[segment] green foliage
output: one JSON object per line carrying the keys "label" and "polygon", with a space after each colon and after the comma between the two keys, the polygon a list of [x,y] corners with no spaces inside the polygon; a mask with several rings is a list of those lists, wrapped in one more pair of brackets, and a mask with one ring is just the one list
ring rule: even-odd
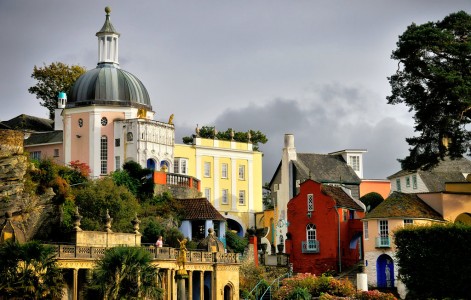
{"label": "green foliage", "polygon": [[471,226],[460,224],[449,224],[443,225],[406,227],[395,232],[394,238],[397,249],[396,255],[400,271],[399,277],[407,286],[410,291],[410,295],[418,299],[432,298],[441,299],[448,297],[453,299],[468,298],[471,293],[471,258],[469,254],[469,246],[471,242]]}
{"label": "green foliage", "polygon": [[366,207],[368,212],[372,211],[372,210],[384,201],[384,199],[379,193],[373,192],[369,192],[371,193],[366,194],[359,199]]}
{"label": "green foliage", "polygon": [[165,228],[162,235],[163,236],[164,244],[170,247],[177,248],[181,247],[180,246],[179,239],[180,241],[185,238],[178,228],[174,227],[169,227],[171,228]]}
{"label": "green foliage", "polygon": [[21,244],[11,240],[0,245],[0,298],[5,299],[60,299],[62,296],[62,291],[64,284],[63,275],[56,262],[55,254],[52,247],[46,246],[34,241]]}
{"label": "green foliage", "polygon": [[[460,157],[469,150],[471,135],[466,126],[471,120],[471,73],[469,69],[471,62],[471,16],[462,10],[445,17],[442,21],[430,22],[421,25],[411,24],[399,38],[397,49],[392,52],[392,59],[398,60],[398,68],[395,74],[388,78],[393,92],[387,99],[389,104],[405,103],[414,114],[415,130],[420,136],[405,139],[411,145],[409,156],[400,160],[403,169],[414,170],[420,167],[428,168],[436,164],[447,155],[451,157]],[[447,149],[442,141],[445,138],[451,139]]]}
{"label": "green foliage", "polygon": [[123,166],[123,171],[117,171],[112,174],[113,179],[117,185],[123,185],[127,187],[140,201],[144,201],[147,199],[152,198],[153,194],[153,188],[152,171],[146,168],[142,168],[141,165],[136,162],[132,161],[127,161]]}
{"label": "green foliage", "polygon": [[226,230],[226,242],[227,248],[237,253],[243,253],[248,244],[248,239],[239,237],[237,234],[230,230]]}
{"label": "green foliage", "polygon": [[62,216],[61,231],[66,232],[71,232],[73,228],[73,215],[74,217],[76,207],[74,202],[70,200],[67,200],[63,203],[62,208]]}
{"label": "green foliage", "polygon": [[296,287],[293,291],[288,294],[287,299],[290,300],[309,300],[311,299],[311,295],[307,289],[308,288]]}
{"label": "green foliage", "polygon": [[68,65],[61,62],[54,62],[49,65],[44,65],[41,67],[34,66],[31,77],[37,81],[35,85],[29,88],[28,87],[28,92],[36,95],[36,98],[41,100],[40,105],[46,107],[49,111],[49,118],[54,121],[54,113],[57,103],[58,92],[69,92],[75,81],[87,70],[83,67],[78,65]]}
{"label": "green foliage", "polygon": [[128,232],[132,231],[132,226],[130,222],[134,218],[135,214],[140,212],[140,206],[133,194],[124,186],[117,186],[111,178],[104,178],[92,182],[88,185],[79,190],[75,190],[75,204],[79,207],[79,211],[83,218],[81,222],[81,228],[87,230],[103,230],[106,211],[109,210],[109,214],[113,218],[112,227],[112,231],[117,231]]}
{"label": "green foliage", "polygon": [[328,294],[333,296],[350,297],[355,294],[355,289],[352,283],[347,280],[338,280],[332,277],[323,275],[319,277],[311,274],[297,274],[296,276],[284,279],[282,285],[274,295],[274,299],[286,299],[297,289],[306,289],[311,296],[318,297],[324,294]]}
{"label": "green foliage", "polygon": [[[232,139],[231,135],[234,129],[229,128],[225,131],[218,132],[215,135],[215,126],[203,126],[199,131],[199,136],[202,138],[212,139],[216,138],[220,140],[230,141]],[[264,144],[268,141],[267,136],[260,131],[249,130],[250,134],[250,141],[252,142],[254,151],[259,151],[259,143]],[[238,142],[245,142],[245,143],[249,141],[249,136],[248,132],[238,132],[234,131],[234,140]],[[183,144],[193,144],[193,137],[188,136],[183,138]]]}
{"label": "green foliage", "polygon": [[357,292],[355,299],[362,300],[395,300],[397,299],[393,294],[389,293],[383,293],[377,290],[371,290],[369,291],[361,291]]}
{"label": "green foliage", "polygon": [[161,222],[159,222],[153,217],[148,217],[144,219],[143,219],[141,223],[141,228],[143,228],[142,233],[141,242],[144,243],[155,243],[158,237],[159,236],[163,235],[164,228],[161,224]]}
{"label": "green foliage", "polygon": [[257,266],[251,261],[246,261],[242,262],[239,272],[240,276],[239,277],[239,287],[241,296],[248,295],[261,279],[263,279],[265,274],[265,270],[262,266]]}
{"label": "green foliage", "polygon": [[103,258],[98,261],[92,276],[88,293],[89,298],[98,299],[157,299],[161,299],[163,295],[163,290],[155,286],[158,271],[157,268],[151,265],[151,256],[145,249],[133,247],[115,247],[107,250]]}

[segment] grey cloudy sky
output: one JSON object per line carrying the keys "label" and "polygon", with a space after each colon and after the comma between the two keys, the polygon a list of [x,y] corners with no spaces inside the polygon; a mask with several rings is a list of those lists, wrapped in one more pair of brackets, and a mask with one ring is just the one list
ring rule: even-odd
{"label": "grey cloudy sky", "polygon": [[389,58],[398,38],[413,21],[418,24],[440,20],[451,13],[461,10],[471,12],[471,1],[401,0],[390,1],[372,0],[287,1],[268,0],[128,1],[100,1],[92,0],[70,1],[47,0],[37,1],[16,1],[0,0],[0,120],[7,120],[22,113],[47,118],[49,112],[26,90],[35,83],[30,77],[33,66],[58,61],[94,68],[97,62],[97,43],[95,35],[105,20],[104,6],[111,5],[111,21],[120,34],[120,67],[138,76],[148,89],[157,120],[167,121],[170,114],[174,113],[177,139],[193,133],[197,124],[215,126],[221,130],[231,127],[239,131],[262,130],[270,141],[260,147],[264,154],[264,181],[270,179],[280,159],[284,133],[294,133],[297,152],[326,153],[349,148],[368,149],[365,159],[365,178],[384,178],[400,169],[396,159],[406,155],[408,147],[404,138],[413,135],[413,120],[406,107],[385,104],[390,89],[387,77],[393,74],[398,64]]}

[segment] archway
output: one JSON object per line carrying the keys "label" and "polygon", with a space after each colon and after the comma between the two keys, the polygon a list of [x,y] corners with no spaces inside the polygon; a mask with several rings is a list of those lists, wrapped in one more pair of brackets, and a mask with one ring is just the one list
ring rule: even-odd
{"label": "archway", "polygon": [[378,257],[376,264],[377,278],[377,286],[381,288],[391,288],[395,286],[394,283],[394,262],[392,258],[388,255],[387,254],[383,254]]}
{"label": "archway", "polygon": [[470,224],[471,224],[471,214],[469,213],[463,213],[459,215],[458,215],[455,220],[455,223]]}
{"label": "archway", "polygon": [[232,286],[230,284],[226,284],[224,287],[224,294],[223,299],[226,300],[232,300]]}
{"label": "archway", "polygon": [[231,230],[237,232],[237,235],[241,237],[245,236],[244,235],[243,226],[242,228],[241,224],[234,220],[228,218],[227,220],[227,224],[228,230]]}
{"label": "archway", "polygon": [[147,160],[147,168],[154,171],[156,168],[156,163],[154,159],[151,158]]}

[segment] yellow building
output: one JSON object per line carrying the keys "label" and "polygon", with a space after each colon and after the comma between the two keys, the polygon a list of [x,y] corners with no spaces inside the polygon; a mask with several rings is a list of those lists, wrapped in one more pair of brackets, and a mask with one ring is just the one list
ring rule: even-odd
{"label": "yellow building", "polygon": [[228,228],[237,231],[240,236],[244,236],[246,229],[255,226],[255,213],[263,211],[262,198],[262,152],[254,151],[251,143],[202,138],[194,135],[193,144],[189,145],[183,144],[175,144],[174,153],[174,173],[187,175],[195,177],[201,181],[200,189],[202,193],[211,203],[227,220]]}

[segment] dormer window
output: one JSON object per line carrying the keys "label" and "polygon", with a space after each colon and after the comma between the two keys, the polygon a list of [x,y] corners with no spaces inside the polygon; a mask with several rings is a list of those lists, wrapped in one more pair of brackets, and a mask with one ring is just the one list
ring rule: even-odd
{"label": "dormer window", "polygon": [[354,171],[360,171],[360,157],[357,155],[351,155],[350,157],[349,155],[349,160],[348,164],[351,166]]}

